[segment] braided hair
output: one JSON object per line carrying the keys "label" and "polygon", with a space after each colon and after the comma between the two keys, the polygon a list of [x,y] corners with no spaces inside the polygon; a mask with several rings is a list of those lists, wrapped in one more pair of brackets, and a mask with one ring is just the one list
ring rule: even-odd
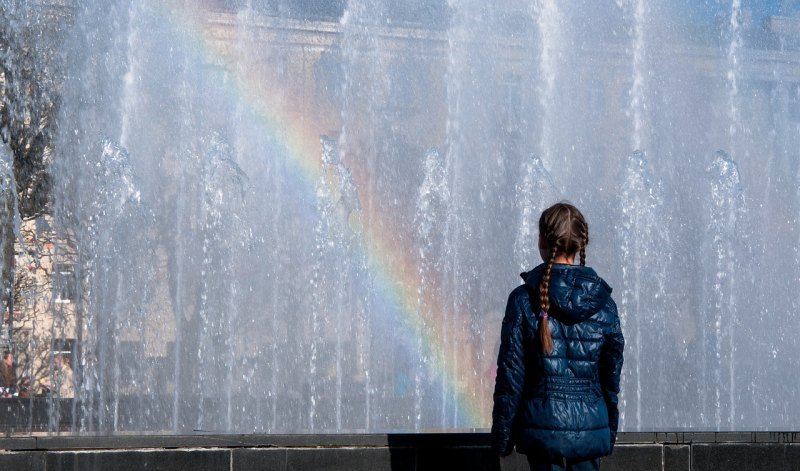
{"label": "braided hair", "polygon": [[584,266],[586,262],[586,247],[589,243],[588,226],[582,213],[574,206],[565,202],[560,202],[546,209],[542,214],[539,220],[539,230],[540,238],[544,243],[544,250],[547,257],[545,270],[539,286],[539,294],[541,310],[539,333],[543,354],[551,354],[553,350],[553,343],[548,320],[550,307],[549,287],[552,268],[558,255],[569,255],[580,254],[580,265]]}

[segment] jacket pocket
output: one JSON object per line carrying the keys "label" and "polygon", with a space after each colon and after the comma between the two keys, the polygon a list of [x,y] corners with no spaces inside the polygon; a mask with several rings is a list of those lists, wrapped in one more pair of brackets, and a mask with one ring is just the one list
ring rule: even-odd
{"label": "jacket pocket", "polygon": [[562,389],[558,391],[550,390],[545,393],[524,399],[524,410],[521,418],[520,425],[531,428],[553,430],[585,431],[608,427],[608,411],[604,399],[597,391],[595,387],[590,386],[585,388]]}

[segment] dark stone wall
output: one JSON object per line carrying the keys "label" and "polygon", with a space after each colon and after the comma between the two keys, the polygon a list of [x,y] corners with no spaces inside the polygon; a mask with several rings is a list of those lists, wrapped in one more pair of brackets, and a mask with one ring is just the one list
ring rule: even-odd
{"label": "dark stone wall", "polygon": [[[29,436],[0,440],[0,469],[41,471],[102,470],[127,471],[139,470],[262,471],[326,470],[371,471],[476,470],[528,471],[526,457],[515,454],[501,460],[490,451],[488,433],[453,433],[448,434],[326,435],[205,435],[192,436],[156,435],[132,436]],[[760,470],[787,471],[800,469],[800,433],[749,432],[745,433],[682,432],[678,433],[621,433],[613,455],[602,460],[602,471],[632,470],[637,471],[675,471]]]}

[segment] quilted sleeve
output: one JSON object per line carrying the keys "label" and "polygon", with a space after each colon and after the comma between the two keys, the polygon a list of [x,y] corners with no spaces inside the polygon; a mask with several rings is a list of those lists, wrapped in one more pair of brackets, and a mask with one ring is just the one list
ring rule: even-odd
{"label": "quilted sleeve", "polygon": [[619,416],[618,403],[618,397],[620,389],[620,379],[623,362],[624,341],[619,318],[616,312],[616,307],[612,301],[613,315],[612,327],[606,337],[599,361],[599,371],[600,381],[609,415],[609,427],[611,431],[612,448],[616,440]]}
{"label": "quilted sleeve", "polygon": [[500,351],[498,357],[496,382],[494,394],[493,421],[491,433],[492,445],[495,451],[502,456],[507,456],[512,452],[514,445],[512,435],[512,428],[517,410],[520,402],[524,383],[525,371],[523,352],[523,314],[519,296],[512,292],[508,301],[502,327]]}

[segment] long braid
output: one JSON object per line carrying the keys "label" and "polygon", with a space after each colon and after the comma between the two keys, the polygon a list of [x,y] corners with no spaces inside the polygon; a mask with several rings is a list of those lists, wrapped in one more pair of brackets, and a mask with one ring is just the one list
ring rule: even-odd
{"label": "long braid", "polygon": [[580,253],[580,266],[586,266],[586,248],[589,242],[588,226],[581,212],[571,204],[563,202],[554,205],[544,211],[539,220],[540,247],[543,251],[543,257],[548,256],[544,273],[539,285],[539,294],[541,310],[539,333],[543,353],[547,355],[552,354],[554,347],[549,322],[551,302],[550,304],[549,288],[552,268],[558,255],[566,255],[570,260],[576,253]]}
{"label": "long braid", "polygon": [[551,354],[553,350],[553,343],[548,320],[548,313],[550,308],[549,289],[549,285],[552,267],[553,267],[557,253],[557,246],[554,245],[551,250],[550,257],[546,265],[545,271],[540,284],[539,289],[541,312],[539,331],[539,335],[542,346],[542,350],[544,354]]}

